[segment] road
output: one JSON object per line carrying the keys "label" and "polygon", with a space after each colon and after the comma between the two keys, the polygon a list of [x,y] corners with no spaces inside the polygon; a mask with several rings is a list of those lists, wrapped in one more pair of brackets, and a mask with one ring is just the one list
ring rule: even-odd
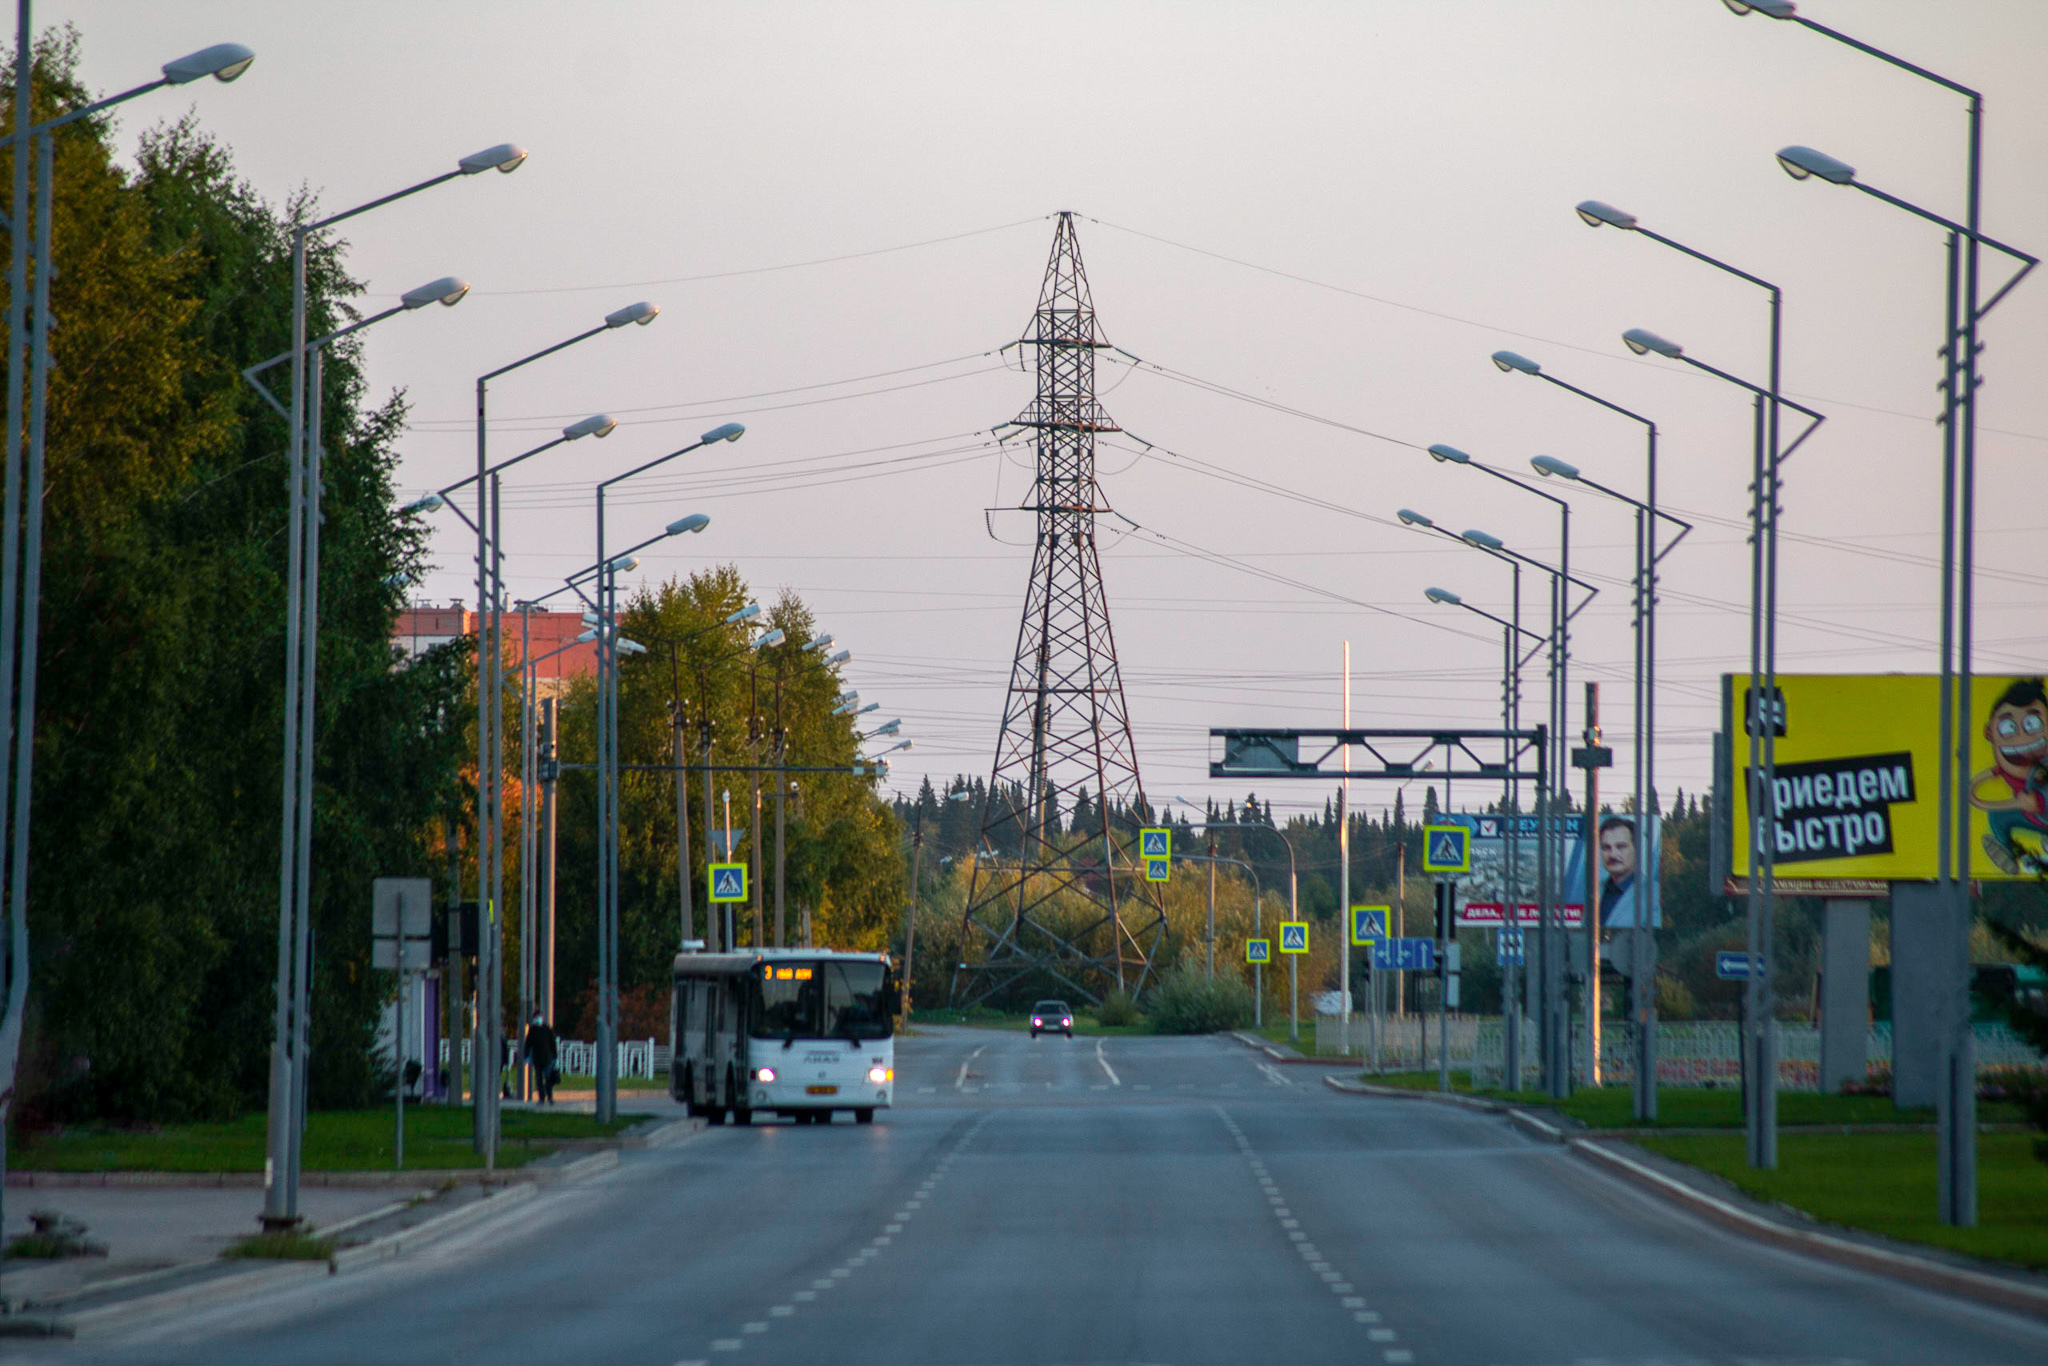
{"label": "road", "polygon": [[2048,1327],[1846,1270],[1751,1246],[1648,1199],[1494,1118],[1427,1104],[1336,1095],[1313,1068],[1275,1066],[1221,1038],[1061,1038],[952,1028],[899,1041],[899,1106],[868,1126],[724,1128],[669,1148],[630,1153],[613,1173],[545,1193],[485,1226],[384,1266],[191,1315],[128,1337],[10,1351],[37,1359],[194,1362],[1021,1363],[1048,1362],[2048,1362]]}

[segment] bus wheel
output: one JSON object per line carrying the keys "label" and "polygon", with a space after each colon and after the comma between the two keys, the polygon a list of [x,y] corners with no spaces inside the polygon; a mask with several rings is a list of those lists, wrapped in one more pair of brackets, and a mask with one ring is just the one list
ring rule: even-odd
{"label": "bus wheel", "polygon": [[861,1107],[854,1110],[855,1121],[860,1124],[872,1124],[875,1112],[873,1107]]}
{"label": "bus wheel", "polygon": [[719,1106],[702,1107],[704,1116],[709,1125],[720,1126],[726,1122],[726,1110]]}
{"label": "bus wheel", "polygon": [[751,1124],[753,1110],[748,1107],[736,1107],[733,1111],[733,1122],[737,1125],[745,1126]]}

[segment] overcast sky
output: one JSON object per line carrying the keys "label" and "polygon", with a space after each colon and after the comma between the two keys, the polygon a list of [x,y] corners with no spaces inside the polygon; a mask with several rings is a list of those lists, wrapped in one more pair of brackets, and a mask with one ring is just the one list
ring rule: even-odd
{"label": "overcast sky", "polygon": [[[1442,441],[1518,473],[1541,452],[1638,496],[1646,474],[1640,427],[1487,359],[1504,346],[1661,424],[1660,497],[1699,528],[1666,564],[1658,757],[1664,792],[1705,786],[1720,674],[1746,667],[1748,404],[1739,389],[1620,345],[1623,329],[1647,326],[1721,368],[1762,381],[1768,346],[1763,292],[1637,236],[1583,227],[1571,206],[1591,196],[1784,287],[1786,390],[1830,419],[1787,471],[1781,668],[1796,672],[1933,670],[1943,244],[1940,229],[1854,191],[1785,177],[1771,153],[1802,142],[1851,162],[1869,184],[1959,218],[1967,121],[1961,98],[1795,25],[1733,16],[1716,0],[1077,4],[181,3],[44,3],[37,22],[78,25],[89,84],[125,89],[184,51],[230,39],[260,54],[240,83],[154,94],[128,107],[121,139],[194,108],[261,192],[279,201],[304,184],[335,210],[393,191],[506,139],[532,152],[516,175],[462,179],[349,224],[351,268],[385,298],[448,272],[474,283],[459,309],[401,316],[371,334],[370,380],[413,400],[401,482],[410,495],[471,468],[473,378],[645,297],[665,309],[652,327],[603,336],[496,385],[492,453],[510,456],[587,412],[616,414],[618,432],[529,461],[507,496],[511,589],[536,596],[594,556],[590,484],[735,419],[748,435],[621,488],[613,547],[701,510],[711,529],[642,560],[646,579],[731,560],[765,597],[792,588],[854,655],[846,677],[914,740],[892,783],[988,772],[1031,551],[1028,517],[983,515],[1024,493],[1031,457],[987,436],[1029,402],[1033,381],[995,355],[1030,319],[1058,210],[1074,210],[1101,324],[1113,343],[1190,381],[1104,360],[1104,403],[1131,436],[1106,438],[1098,461],[1107,498],[1147,533],[1101,531],[1105,574],[1148,795],[1243,795],[1206,777],[1209,726],[1335,724],[1342,643],[1352,642],[1355,725],[1498,724],[1500,641],[1487,622],[1421,598],[1431,584],[1504,612],[1508,576],[1483,554],[1399,527],[1401,506],[1550,558],[1558,530],[1548,504],[1418,449]],[[2048,278],[2029,281],[1988,320],[1980,425],[1979,669],[2038,670],[2048,658]],[[1986,93],[1984,231],[2037,253],[2048,247],[2048,4],[1810,0],[1802,12]],[[1629,762],[1628,509],[1576,496],[1573,563],[1603,588],[1575,640],[1574,678],[1598,679],[1621,778]],[[463,597],[468,553],[446,513],[427,600]],[[1328,793],[1301,783],[1263,796],[1318,808]]]}

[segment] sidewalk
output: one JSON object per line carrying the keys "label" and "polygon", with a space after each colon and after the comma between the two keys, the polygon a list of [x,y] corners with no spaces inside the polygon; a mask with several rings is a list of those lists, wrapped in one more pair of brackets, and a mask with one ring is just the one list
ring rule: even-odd
{"label": "sidewalk", "polygon": [[[5,1194],[4,1236],[8,1242],[31,1231],[30,1213],[53,1209],[86,1225],[85,1241],[107,1247],[108,1256],[55,1259],[9,1259],[0,1264],[0,1298],[9,1304],[65,1298],[88,1286],[170,1266],[215,1258],[230,1244],[258,1232],[263,1199],[260,1188],[153,1187],[9,1188]],[[299,1208],[317,1232],[363,1215],[404,1206],[407,1193],[379,1190],[304,1187]]]}

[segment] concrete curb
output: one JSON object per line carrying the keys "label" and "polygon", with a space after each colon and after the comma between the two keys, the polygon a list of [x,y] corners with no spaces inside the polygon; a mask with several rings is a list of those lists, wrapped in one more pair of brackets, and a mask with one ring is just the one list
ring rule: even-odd
{"label": "concrete curb", "polygon": [[1909,1253],[1860,1243],[1824,1233],[1787,1227],[1696,1189],[1586,1138],[1570,1138],[1566,1144],[1572,1151],[1615,1176],[1721,1226],[1759,1242],[1965,1298],[2040,1317],[2048,1317],[2048,1286],[1953,1266]]}
{"label": "concrete curb", "polygon": [[[337,1249],[325,1265],[330,1274],[338,1274],[400,1255],[530,1201],[539,1194],[539,1186],[529,1183],[484,1195],[459,1208],[426,1220],[419,1224],[355,1246]],[[573,1169],[582,1167],[595,1159],[584,1159],[560,1170],[565,1179]],[[595,1156],[612,1159],[606,1166],[616,1166],[618,1160],[616,1151]]]}
{"label": "concrete curb", "polygon": [[1241,1031],[1231,1031],[1231,1036],[1248,1047],[1263,1053],[1273,1062],[1288,1065],[1358,1067],[1361,1060],[1353,1058],[1303,1055],[1290,1047],[1272,1044],[1254,1035]]}
{"label": "concrete curb", "polygon": [[1692,1187],[1608,1147],[1601,1142],[1625,1142],[1626,1138],[1598,1133],[1574,1134],[1533,1113],[1483,1099],[1386,1087],[1326,1076],[1328,1086],[1342,1093],[1449,1103],[1463,1108],[1501,1114],[1518,1129],[1540,1141],[1559,1144],[1596,1167],[1655,1196],[1755,1241],[1976,1301],[2040,1317],[2048,1317],[2048,1283],[2039,1284],[1954,1266],[1906,1251],[1868,1245],[1829,1234],[1789,1227]]}

